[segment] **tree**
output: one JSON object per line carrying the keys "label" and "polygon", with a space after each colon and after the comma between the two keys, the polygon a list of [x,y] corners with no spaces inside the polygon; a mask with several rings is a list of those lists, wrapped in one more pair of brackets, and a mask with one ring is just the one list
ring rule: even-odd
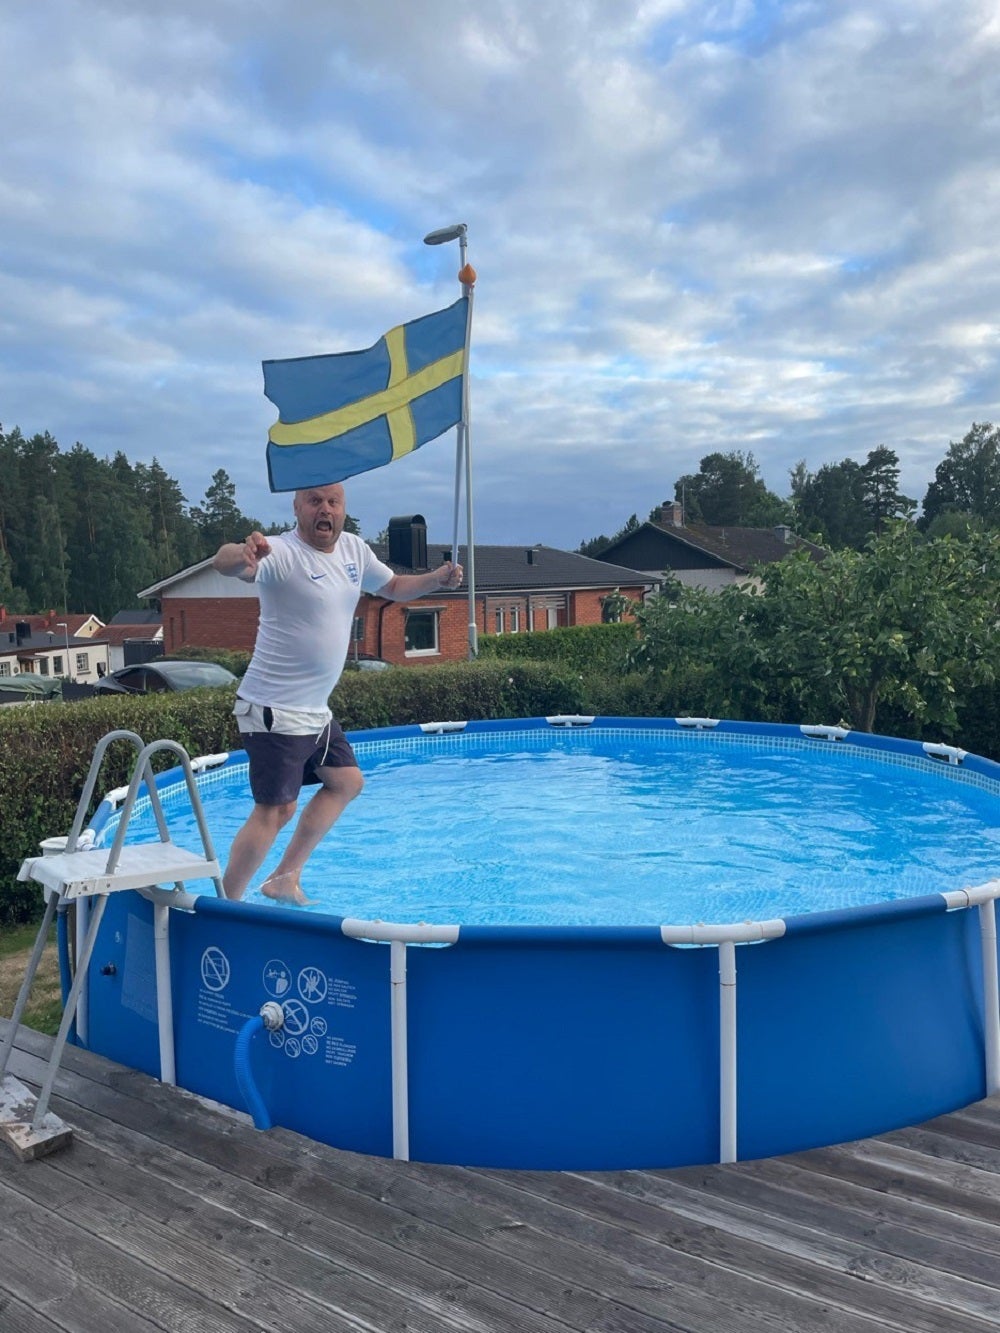
{"label": "tree", "polygon": [[862,547],[870,530],[870,520],[863,498],[861,465],[849,458],[839,463],[825,464],[814,474],[807,473],[803,461],[791,474],[792,501],[794,505],[796,530],[803,534],[812,533],[827,548]]}
{"label": "tree", "polygon": [[992,528],[1000,525],[1000,429],[989,423],[975,423],[960,442],[950,442],[946,456],[936,468],[934,481],[928,486],[923,505],[922,527],[928,530],[938,517],[953,513],[979,519]]}
{"label": "tree", "polygon": [[801,551],[763,569],[761,590],[731,584],[720,593],[678,587],[670,598],[655,598],[636,613],[643,634],[635,654],[636,663],[667,679],[689,680],[698,670],[699,702],[717,716],[846,723],[855,730],[872,731],[881,706],[898,706],[922,729],[932,725],[951,735],[959,725],[958,702],[973,689],[995,683],[1000,640],[1000,533],[982,533],[965,542],[925,540],[912,524],[897,520],[884,534],[872,537],[863,551],[842,549],[817,562]]}
{"label": "tree", "polygon": [[242,514],[236,502],[236,487],[224,469],[218,469],[212,476],[211,484],[204,495],[204,507],[191,509],[192,517],[199,530],[203,557],[214,554],[223,543],[241,539],[240,535],[259,527],[258,523]]}
{"label": "tree", "polygon": [[622,527],[611,537],[603,535],[581,542],[577,549],[576,553],[592,558],[596,558],[615,542],[637,529],[641,526],[637,516],[634,512]]}
{"label": "tree", "polygon": [[1000,534],[983,534],[967,542],[924,540],[912,524],[898,521],[870,540],[864,551],[842,550],[817,563],[799,553],[766,568],[755,629],[768,673],[785,678],[802,706],[819,709],[831,721],[843,716],[853,729],[872,731],[881,704],[897,704],[922,725],[933,724],[952,731],[957,725],[956,702],[964,689],[993,682],[1000,639],[997,620],[1000,613]]}
{"label": "tree", "polygon": [[882,533],[891,520],[901,517],[908,517],[916,507],[916,502],[898,491],[899,470],[898,457],[894,451],[885,446],[880,446],[868,453],[866,462],[861,468],[861,499],[872,521],[873,530],[878,534]]}
{"label": "tree", "polygon": [[712,716],[780,720],[782,710],[764,670],[763,649],[756,632],[754,614],[755,592],[733,583],[716,592],[671,580],[654,596],[635,610],[641,636],[630,658],[631,665],[654,674],[668,697],[676,698],[687,712]]}
{"label": "tree", "polygon": [[823,545],[836,549],[846,547],[861,549],[872,532],[880,533],[891,520],[911,514],[916,502],[898,492],[899,468],[897,455],[889,448],[881,446],[869,453],[864,465],[848,458],[834,464],[825,464],[814,474],[809,474],[803,461],[791,472],[792,498],[798,529],[817,533]]}
{"label": "tree", "polygon": [[753,453],[734,451],[727,453],[712,453],[701,460],[698,473],[682,475],[675,484],[675,496],[684,506],[686,520],[700,521],[711,526],[733,526],[768,527],[789,521],[790,513],[788,504],[766,488]]}
{"label": "tree", "polygon": [[160,578],[188,565],[195,563],[201,558],[200,533],[185,507],[185,498],[178,483],[170,477],[155,457],[149,466],[137,462],[134,468],[134,478],[137,497],[149,516],[154,568],[154,579]]}

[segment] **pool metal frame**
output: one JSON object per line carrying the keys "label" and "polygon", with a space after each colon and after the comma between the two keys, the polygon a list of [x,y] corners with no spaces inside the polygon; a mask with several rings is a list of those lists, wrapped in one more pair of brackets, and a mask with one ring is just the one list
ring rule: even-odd
{"label": "pool metal frame", "polygon": [[[791,934],[804,935],[847,924],[870,925],[893,916],[943,911],[949,914],[977,908],[981,962],[983,1074],[986,1094],[1000,1091],[1000,993],[995,900],[1000,894],[1000,878],[971,888],[897,902],[791,918],[716,925],[661,925],[657,931],[664,947],[718,950],[719,1051],[718,1161],[732,1162],[738,1159],[737,946],[774,941]],[[942,763],[1000,792],[1000,766],[956,748],[866,735],[835,727],[736,723],[707,718],[645,719],[561,715],[510,722],[438,722],[350,735],[356,747],[372,740],[391,742],[495,731],[607,729],[670,729],[746,741],[750,736],[807,745],[842,745],[873,752],[909,766]],[[410,945],[456,945],[463,937],[494,938],[512,945],[519,939],[599,938],[636,932],[632,928],[480,927],[396,923],[333,917],[345,938],[387,944],[391,1047],[392,1154],[403,1161],[410,1157],[410,1099],[407,961]],[[155,904],[155,974],[160,1078],[167,1083],[175,1082],[174,1022],[169,939],[170,910],[244,914],[302,916],[286,909],[200,900],[180,889],[151,888],[136,891]],[[107,795],[91,825],[97,838],[113,821],[127,789]],[[227,754],[192,760],[193,769],[203,771],[234,762]],[[85,1003],[77,1018],[77,1041],[87,1044],[88,1017]],[[177,769],[155,778],[162,797],[177,778]],[[86,931],[86,911],[77,918],[77,932]]]}

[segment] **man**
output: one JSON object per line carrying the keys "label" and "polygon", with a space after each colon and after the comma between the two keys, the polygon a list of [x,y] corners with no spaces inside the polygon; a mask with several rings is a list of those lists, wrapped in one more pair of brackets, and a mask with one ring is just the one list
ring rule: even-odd
{"label": "man", "polygon": [[223,544],[212,561],[218,573],[257,584],[260,602],[259,628],[251,661],[239,689],[234,712],[248,754],[254,809],[234,840],[223,882],[227,898],[240,899],[283,827],[293,817],[302,785],[320,784],[303,811],[283,857],[260,889],[265,896],[297,903],[308,902],[299,882],[305,861],[364,785],[352,748],[328,708],[328,698],[344,668],[356,604],[364,591],[399,603],[461,585],[463,570],[450,562],[421,575],[395,575],[361,538],[343,531],[346,513],[344,488],[339,483],[296,491],[293,506],[297,526],[290,532],[269,538],[255,530],[244,542]]}

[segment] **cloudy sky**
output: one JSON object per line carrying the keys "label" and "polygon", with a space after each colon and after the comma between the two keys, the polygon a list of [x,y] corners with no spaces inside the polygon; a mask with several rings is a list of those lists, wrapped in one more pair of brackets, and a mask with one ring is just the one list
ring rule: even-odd
{"label": "cloudy sky", "polygon": [[[1000,419],[1000,13],[995,0],[470,0],[461,6],[434,0],[38,0],[8,7],[0,33],[7,98],[0,152],[0,423],[134,461],[158,459],[196,505],[220,466],[232,477],[241,508],[267,521],[286,517],[290,498],[268,492],[264,443],[276,411],[262,394],[261,359],[366,348],[391,326],[450,303],[457,295],[458,246],[423,246],[426,231],[464,220],[478,280],[474,304],[472,426],[476,540],[573,546],[672,496],[674,481],[712,451],[751,450],[770,489],[787,495],[789,469],[802,458],[811,469],[888,444],[901,458],[903,490],[920,500],[946,448],[975,422]],[[454,431],[401,462],[349,482],[349,508],[372,538],[393,514],[425,513],[431,540],[451,540]]]}

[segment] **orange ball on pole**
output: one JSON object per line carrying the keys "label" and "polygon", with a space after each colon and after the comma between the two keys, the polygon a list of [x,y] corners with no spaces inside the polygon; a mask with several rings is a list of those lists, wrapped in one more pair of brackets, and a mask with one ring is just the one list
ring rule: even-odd
{"label": "orange ball on pole", "polygon": [[471,286],[475,284],[477,276],[476,271],[471,264],[466,263],[462,268],[457,275],[460,282],[467,286]]}

